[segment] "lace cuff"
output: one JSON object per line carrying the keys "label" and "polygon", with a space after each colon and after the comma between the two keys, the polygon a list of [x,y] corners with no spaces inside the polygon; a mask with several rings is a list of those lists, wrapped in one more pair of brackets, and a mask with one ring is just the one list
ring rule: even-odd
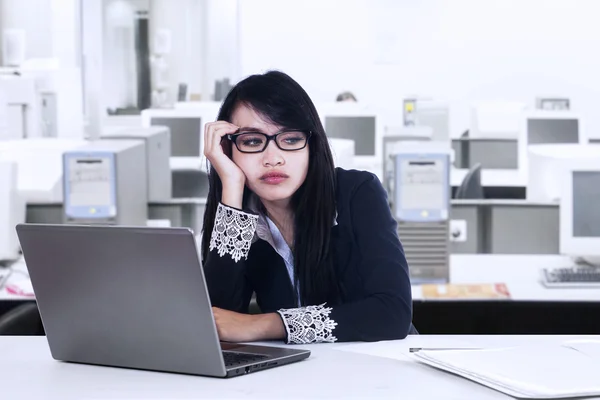
{"label": "lace cuff", "polygon": [[216,249],[221,257],[228,253],[236,263],[243,257],[247,258],[257,225],[258,215],[250,214],[234,208],[229,207],[219,203],[216,213],[215,220],[210,242],[209,251]]}
{"label": "lace cuff", "polygon": [[331,308],[327,308],[322,305],[318,306],[312,306],[290,309],[282,309],[278,311],[283,320],[287,335],[287,343],[304,344],[322,342],[334,342],[338,339],[332,334],[337,325],[335,321],[328,317],[331,312]]}

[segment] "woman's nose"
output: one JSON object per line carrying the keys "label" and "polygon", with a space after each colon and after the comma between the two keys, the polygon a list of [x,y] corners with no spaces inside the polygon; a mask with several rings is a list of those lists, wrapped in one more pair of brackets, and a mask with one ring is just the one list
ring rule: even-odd
{"label": "woman's nose", "polygon": [[285,163],[283,155],[281,150],[276,145],[275,141],[271,141],[267,146],[267,147],[263,153],[263,165],[268,166],[273,166],[282,165]]}

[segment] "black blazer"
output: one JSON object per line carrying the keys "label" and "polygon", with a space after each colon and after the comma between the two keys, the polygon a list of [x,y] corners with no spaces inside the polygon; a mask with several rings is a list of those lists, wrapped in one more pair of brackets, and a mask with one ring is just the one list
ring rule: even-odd
{"label": "black blazer", "polygon": [[[293,287],[284,262],[270,244],[263,240],[257,240],[251,244],[248,252],[240,251],[243,236],[249,237],[255,228],[252,223],[256,215],[220,205],[211,239],[211,245],[204,267],[212,304],[217,307],[247,313],[251,295],[255,292],[259,307],[264,313],[279,312],[287,331],[287,343],[307,343],[325,341],[372,341],[402,339],[409,333],[417,333],[412,326],[412,301],[408,267],[403,248],[397,234],[397,224],[390,211],[386,193],[377,177],[369,172],[336,168],[337,225],[332,228],[331,249],[341,292],[342,301],[340,305],[317,305],[300,308],[294,302]],[[239,235],[236,239],[230,237],[234,232]]]}

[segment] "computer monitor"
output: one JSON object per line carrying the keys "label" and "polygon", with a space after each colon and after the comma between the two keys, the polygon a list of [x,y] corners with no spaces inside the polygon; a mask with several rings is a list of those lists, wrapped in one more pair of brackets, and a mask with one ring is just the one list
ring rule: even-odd
{"label": "computer monitor", "polygon": [[334,162],[335,167],[339,167],[347,170],[354,169],[355,145],[355,141],[348,139],[332,138],[328,138],[329,143],[331,151],[333,156]]}
{"label": "computer monitor", "polygon": [[200,103],[196,106],[184,107],[180,107],[172,109],[148,109],[142,111],[142,126],[146,127],[153,126],[166,126],[170,129],[171,135],[171,161],[175,161],[171,164],[177,170],[177,161],[189,161],[193,163],[195,169],[202,169],[205,167],[201,161],[203,158],[203,145],[204,127],[206,123],[216,121],[218,114],[218,103]]}
{"label": "computer monitor", "polygon": [[450,113],[448,103],[443,101],[428,99],[407,99],[404,103],[404,122],[405,126],[428,127],[432,128],[432,140],[437,141],[450,141]]}
{"label": "computer monitor", "polygon": [[480,102],[473,105],[471,109],[469,136],[470,138],[485,139],[517,139],[519,136],[519,132],[521,125],[521,116],[526,106],[524,103],[514,102]]}
{"label": "computer monitor", "polygon": [[0,141],[0,160],[17,162],[17,189],[20,196],[29,204],[59,204],[63,202],[63,170],[62,157],[65,152],[79,148],[87,144],[88,140],[78,139],[54,138],[32,138],[28,139],[8,140]]}
{"label": "computer monitor", "polygon": [[42,113],[41,104],[37,88],[37,81],[31,77],[8,75],[0,76],[0,89],[6,102],[6,111],[7,129],[1,134],[0,139],[17,139],[45,137],[42,121]]}
{"label": "computer monitor", "polygon": [[355,144],[355,157],[354,162],[355,168],[366,170],[375,174],[381,179],[383,174],[381,161],[382,159],[381,151],[382,147],[383,129],[379,116],[376,112],[351,104],[346,104],[340,103],[339,105],[323,107],[319,107],[319,114],[323,124],[326,133],[329,138],[336,138],[353,140]]}
{"label": "computer monitor", "polygon": [[581,159],[591,159],[596,161],[597,165],[600,165],[600,145],[592,144],[588,145],[574,144],[546,144],[544,145],[530,145],[528,149],[528,174],[526,195],[528,201],[547,202],[555,202],[560,201],[562,182],[556,177],[560,176],[562,170],[574,160]]}
{"label": "computer monitor", "polygon": [[519,150],[519,163],[518,167],[521,174],[527,177],[528,171],[528,149],[529,145],[543,144],[587,144],[587,139],[581,117],[575,113],[567,111],[528,111],[523,114],[518,146]]}
{"label": "computer monitor", "polygon": [[170,162],[171,148],[170,150],[171,137],[169,128],[162,126],[156,126],[147,128],[141,127],[113,127],[105,127],[101,133],[100,138],[104,140],[139,140],[145,142],[146,158],[145,157],[148,182],[147,185],[149,202],[162,202],[169,201],[172,197],[172,172],[170,166]]}
{"label": "computer monitor", "polygon": [[383,184],[388,193],[392,193],[393,188],[394,166],[394,161],[392,156],[396,151],[397,148],[401,148],[406,144],[411,144],[415,142],[431,142],[432,130],[430,127],[405,127],[393,129],[393,133],[387,132],[384,136],[382,142],[382,150]]}
{"label": "computer monitor", "polygon": [[0,262],[16,260],[19,256],[20,247],[16,234],[15,227],[17,224],[25,222],[26,207],[24,199],[19,194],[17,188],[17,172],[18,166],[16,162],[0,161],[0,182],[3,182],[0,186]]}
{"label": "computer monitor", "polygon": [[559,253],[575,257],[588,257],[597,259],[592,263],[597,264],[600,257],[600,207],[598,207],[598,199],[600,199],[600,166],[597,159],[589,158],[585,159],[572,159],[565,166],[561,174],[560,233]]}

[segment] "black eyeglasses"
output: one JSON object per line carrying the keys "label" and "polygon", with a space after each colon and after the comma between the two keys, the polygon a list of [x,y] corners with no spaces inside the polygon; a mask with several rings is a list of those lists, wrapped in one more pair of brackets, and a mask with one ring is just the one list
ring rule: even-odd
{"label": "black eyeglasses", "polygon": [[272,135],[268,135],[257,131],[243,131],[236,133],[226,135],[227,139],[231,140],[236,146],[239,151],[243,153],[259,153],[264,151],[267,147],[270,141],[274,140],[278,148],[284,151],[296,151],[305,148],[312,133],[310,130],[301,130],[285,129]]}

